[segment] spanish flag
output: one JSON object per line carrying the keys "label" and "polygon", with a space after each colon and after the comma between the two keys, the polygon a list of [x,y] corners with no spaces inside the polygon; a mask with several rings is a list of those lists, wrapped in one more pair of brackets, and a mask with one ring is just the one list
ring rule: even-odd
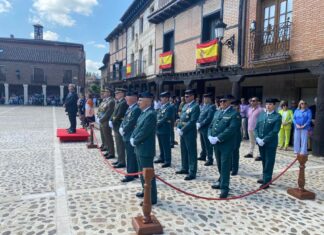
{"label": "spanish flag", "polygon": [[216,39],[209,42],[201,44],[197,44],[196,49],[196,62],[197,64],[201,64],[215,62],[219,60],[219,49],[218,40]]}
{"label": "spanish flag", "polygon": [[172,68],[173,60],[173,53],[172,51],[168,51],[170,52],[166,52],[159,55],[160,59],[159,68],[162,69],[168,69]]}
{"label": "spanish flag", "polygon": [[131,64],[127,64],[126,69],[126,75],[129,76],[131,75]]}

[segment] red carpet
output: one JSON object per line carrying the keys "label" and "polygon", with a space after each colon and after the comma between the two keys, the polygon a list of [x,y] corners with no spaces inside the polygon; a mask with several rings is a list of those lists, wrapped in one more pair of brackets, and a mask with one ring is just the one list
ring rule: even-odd
{"label": "red carpet", "polygon": [[60,138],[60,141],[87,141],[89,136],[89,134],[85,129],[81,128],[77,129],[76,132],[77,133],[69,134],[66,129],[58,128],[57,131],[57,137]]}

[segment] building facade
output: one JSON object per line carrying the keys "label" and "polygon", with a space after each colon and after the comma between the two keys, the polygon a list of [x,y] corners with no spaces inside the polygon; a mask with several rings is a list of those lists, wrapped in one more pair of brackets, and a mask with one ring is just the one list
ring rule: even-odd
{"label": "building facade", "polygon": [[83,45],[79,44],[42,40],[42,26],[35,24],[35,39],[0,38],[0,95],[4,100],[7,105],[12,97],[22,97],[23,103],[27,105],[31,95],[38,94],[42,94],[44,98],[44,104],[46,105],[47,97],[59,97],[61,103],[67,92],[67,86],[70,82],[76,84],[78,91],[84,88],[85,82],[85,55]]}

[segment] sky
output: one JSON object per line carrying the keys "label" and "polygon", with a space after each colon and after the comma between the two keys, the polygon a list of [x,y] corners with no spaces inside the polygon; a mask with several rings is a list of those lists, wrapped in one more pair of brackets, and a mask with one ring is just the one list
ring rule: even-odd
{"label": "sky", "polygon": [[86,54],[86,61],[87,71],[99,73],[98,68],[102,66],[102,60],[105,54],[109,51],[108,44],[105,40],[106,36],[116,27],[119,22],[121,17],[133,0],[0,0],[0,37],[10,37],[11,33],[16,38],[33,38],[33,24],[40,23],[44,27],[43,31],[44,39],[66,42],[80,43],[84,45]]}

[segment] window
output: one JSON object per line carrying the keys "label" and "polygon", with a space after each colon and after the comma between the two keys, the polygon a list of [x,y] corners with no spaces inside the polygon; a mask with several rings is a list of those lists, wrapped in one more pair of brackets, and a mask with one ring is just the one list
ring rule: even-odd
{"label": "window", "polygon": [[4,66],[0,66],[0,81],[5,81],[6,79],[5,67]]}
{"label": "window", "polygon": [[152,65],[153,61],[153,47],[154,46],[150,45],[148,51],[148,65]]}
{"label": "window", "polygon": [[134,24],[131,28],[131,39],[134,40],[135,38],[135,28]]}
{"label": "window", "polygon": [[217,35],[215,35],[215,29],[217,21],[220,20],[220,14],[221,13],[217,12],[213,14],[208,16],[204,17],[203,21],[202,38],[202,43],[210,41],[216,38]]}
{"label": "window", "polygon": [[72,70],[65,70],[64,73],[63,79],[63,83],[67,84],[72,83]]}
{"label": "window", "polygon": [[144,21],[143,17],[141,17],[139,21],[139,34],[143,33]]}
{"label": "window", "polygon": [[164,35],[163,48],[163,52],[173,51],[174,49],[174,33],[173,31],[165,34]]}
{"label": "window", "polygon": [[38,82],[42,82],[46,79],[43,78],[45,78],[44,74],[44,70],[40,68],[34,68],[34,81]]}
{"label": "window", "polygon": [[143,49],[140,49],[139,52],[139,56],[138,67],[139,65],[138,70],[139,74],[143,73],[144,72],[144,68],[143,53]]}
{"label": "window", "polygon": [[118,36],[115,40],[115,50],[118,51],[119,49],[119,40]]}

